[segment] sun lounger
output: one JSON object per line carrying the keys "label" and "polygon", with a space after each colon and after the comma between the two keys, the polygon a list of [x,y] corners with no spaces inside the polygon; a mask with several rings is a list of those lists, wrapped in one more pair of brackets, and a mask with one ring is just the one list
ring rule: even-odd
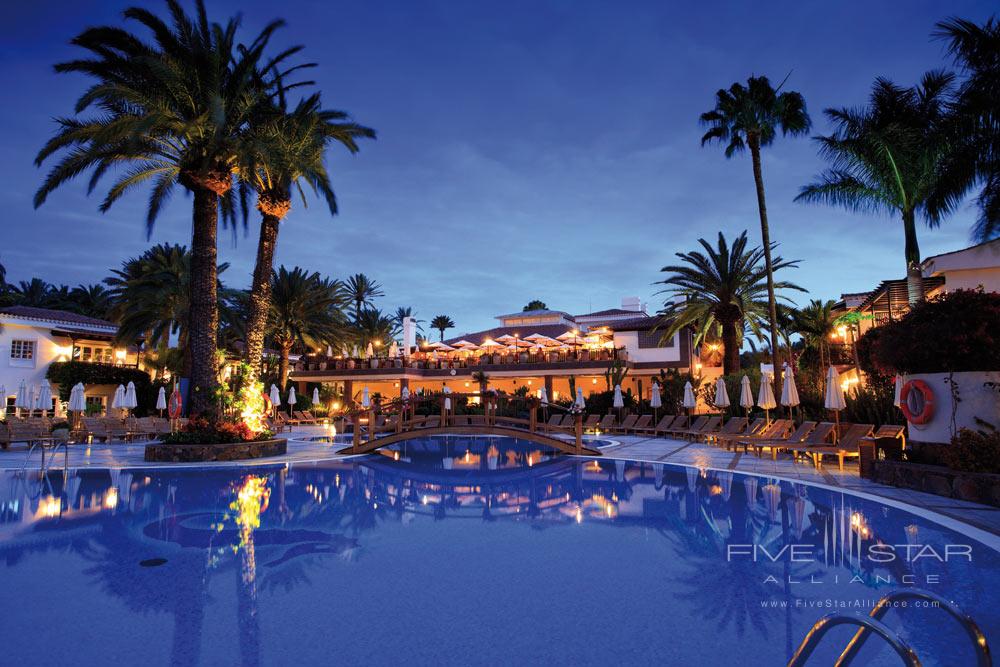
{"label": "sun lounger", "polygon": [[707,442],[711,442],[721,436],[741,434],[747,425],[747,419],[744,417],[732,417],[723,425],[719,428],[709,431],[703,431],[697,434],[697,438],[703,438]]}
{"label": "sun lounger", "polygon": [[669,427],[676,418],[674,415],[663,415],[655,425],[648,425],[644,427],[637,426],[633,427],[633,431],[637,434],[651,435],[655,435],[657,430]]}
{"label": "sun lounger", "polygon": [[621,424],[611,427],[608,431],[617,433],[619,432],[625,433],[635,424],[638,418],[638,415],[627,415],[624,419]]}
{"label": "sun lounger", "polygon": [[695,421],[689,424],[688,425],[687,420],[679,425],[675,423],[670,429],[664,429],[665,433],[672,434],[678,434],[683,431],[700,430],[708,422],[709,416],[703,415],[694,420]]}
{"label": "sun lounger", "polygon": [[718,430],[722,423],[723,417],[718,415],[709,417],[707,421],[700,428],[696,429],[694,428],[675,432],[675,434],[684,436],[685,438],[698,439],[703,433],[707,433]]}
{"label": "sun lounger", "polygon": [[639,430],[647,428],[650,426],[652,419],[652,415],[642,415],[637,419],[631,427],[626,428],[626,432],[630,431],[633,433],[637,433]]}
{"label": "sun lounger", "polygon": [[763,418],[757,418],[746,427],[742,432],[729,434],[729,433],[717,433],[714,438],[716,443],[728,449],[731,442],[733,442],[741,438],[752,437],[759,434],[762,430],[768,426],[767,420]]}
{"label": "sun lounger", "polygon": [[613,428],[615,423],[615,416],[610,414],[603,416],[598,424],[597,423],[596,429],[600,431],[606,432]]}
{"label": "sun lounger", "polygon": [[598,426],[600,419],[600,415],[587,415],[583,425],[584,430],[593,430]]}
{"label": "sun lounger", "polygon": [[557,430],[564,418],[564,414],[558,413],[550,416],[547,421],[539,425],[542,431],[550,431]]}
{"label": "sun lounger", "polygon": [[788,449],[795,454],[803,454],[809,456],[813,461],[817,469],[821,468],[823,456],[837,456],[839,468],[842,472],[844,465],[844,460],[849,457],[854,458],[860,456],[859,445],[861,439],[870,436],[874,429],[874,424],[854,424],[845,430],[836,444],[825,446],[802,446]]}
{"label": "sun lounger", "polygon": [[804,421],[789,434],[785,438],[765,439],[748,440],[738,441],[744,448],[745,453],[749,448],[753,448],[755,454],[760,457],[764,449],[770,450],[774,447],[785,445],[790,445],[794,446],[800,444],[816,426],[818,422],[812,421]]}
{"label": "sun lounger", "polygon": [[[744,435],[734,438],[726,439],[725,444],[726,448],[734,451],[745,441],[752,442],[756,440],[776,440],[785,438],[793,429],[793,421],[790,419],[780,419],[772,422],[755,433],[744,432]],[[746,451],[746,445],[744,445],[744,451]]]}
{"label": "sun lounger", "polygon": [[797,462],[800,457],[806,456],[801,449],[802,447],[825,446],[829,444],[833,434],[835,424],[831,422],[821,422],[798,444],[789,443],[788,445],[771,447],[772,459],[776,460],[778,453],[785,452],[791,453],[793,458],[793,462]]}

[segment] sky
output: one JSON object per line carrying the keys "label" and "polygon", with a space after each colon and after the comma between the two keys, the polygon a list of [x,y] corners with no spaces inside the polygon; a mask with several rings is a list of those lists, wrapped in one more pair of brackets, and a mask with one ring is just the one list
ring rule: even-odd
{"label": "sky", "polygon": [[[332,148],[327,159],[341,210],[335,218],[317,200],[296,201],[281,229],[276,262],[342,278],[360,271],[382,283],[386,296],[376,302],[385,311],[410,305],[424,321],[445,313],[456,321],[455,335],[494,326],[494,315],[516,311],[533,298],[574,314],[618,306],[623,296],[638,296],[654,310],[662,305],[660,269],[721,231],[730,239],[745,230],[759,243],[760,231],[749,155],[726,159],[719,145],[700,146],[699,113],[713,108],[716,89],[763,74],[804,95],[816,135],[830,131],[822,109],[863,104],[877,75],[912,86],[926,70],[950,66],[942,43],[930,37],[935,21],[954,15],[981,21],[996,9],[993,3],[968,0],[720,3],[560,0],[341,2],[331,0],[239,1],[207,0],[214,21],[240,12],[248,38],[274,17],[287,20],[274,45],[304,44],[325,107],[346,111],[379,134],[355,155]],[[0,107],[0,205],[3,211],[0,257],[10,282],[37,276],[54,283],[93,283],[154,243],[190,243],[191,198],[179,189],[147,240],[145,229],[146,192],[131,194],[103,215],[98,210],[103,192],[87,197],[85,179],[65,185],[35,211],[31,201],[46,169],[33,166],[34,155],[54,130],[53,117],[69,115],[88,81],[81,75],[56,75],[52,64],[81,55],[68,41],[88,25],[122,24],[121,11],[134,3],[163,13],[164,3],[144,0],[43,0],[0,7],[0,86],[7,92]],[[799,189],[824,167],[811,138],[780,138],[765,151],[763,167],[772,237],[783,257],[801,261],[784,275],[810,291],[796,302],[870,290],[882,280],[904,276],[902,226],[897,219],[793,202]],[[223,277],[231,287],[249,286],[259,221],[251,217],[249,229],[220,233],[220,260],[232,264]],[[923,256],[966,247],[976,212],[968,203],[937,229],[918,229]]]}

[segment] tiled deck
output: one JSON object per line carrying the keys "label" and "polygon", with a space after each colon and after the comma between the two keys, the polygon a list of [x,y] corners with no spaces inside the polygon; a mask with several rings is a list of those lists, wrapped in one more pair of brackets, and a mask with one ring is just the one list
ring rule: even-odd
{"label": "tiled deck", "polygon": [[[881,485],[859,477],[856,463],[849,463],[841,473],[835,465],[825,465],[819,472],[813,466],[781,458],[777,461],[748,454],[730,452],[710,445],[668,439],[630,436],[608,436],[618,443],[603,450],[610,457],[688,465],[780,477],[871,494],[937,513],[1000,536],[1000,509],[923,493]],[[153,467],[175,464],[151,464],[143,462],[143,443],[128,444],[71,445],[68,467]],[[240,465],[273,465],[277,463],[311,461],[336,457],[334,451],[342,446],[308,439],[329,434],[324,427],[299,427],[283,437],[288,437],[288,453],[283,457],[244,462]],[[7,451],[0,451],[0,470],[20,469],[26,460],[24,447],[18,446]],[[61,449],[52,465],[59,467],[63,466],[63,455]],[[37,453],[32,456],[31,467],[37,469],[40,458]],[[227,466],[233,463],[210,463],[197,465]]]}

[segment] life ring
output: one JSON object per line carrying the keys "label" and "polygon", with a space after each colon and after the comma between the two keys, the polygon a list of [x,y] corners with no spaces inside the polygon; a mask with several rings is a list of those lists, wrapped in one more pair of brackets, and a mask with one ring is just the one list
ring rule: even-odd
{"label": "life ring", "polygon": [[910,380],[903,385],[900,395],[900,408],[908,421],[913,424],[920,425],[927,424],[934,416],[934,393],[930,386],[923,380]]}
{"label": "life ring", "polygon": [[262,393],[263,401],[265,409],[265,414],[270,414],[273,408],[273,404],[268,393]]}
{"label": "life ring", "polygon": [[175,391],[171,393],[168,403],[168,414],[171,419],[176,419],[180,417],[182,412],[182,398],[180,392],[175,390]]}

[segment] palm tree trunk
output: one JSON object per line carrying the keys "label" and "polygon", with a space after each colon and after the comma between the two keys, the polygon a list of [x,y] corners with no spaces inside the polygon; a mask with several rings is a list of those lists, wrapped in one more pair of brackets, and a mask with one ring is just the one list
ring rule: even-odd
{"label": "palm tree trunk", "polygon": [[723,322],[721,328],[721,333],[723,345],[723,373],[726,375],[734,374],[738,372],[740,368],[738,337],[736,322],[729,322]]}
{"label": "palm tree trunk", "polygon": [[773,270],[770,239],[761,164],[759,138],[751,134],[749,141],[758,206],[767,278],[769,330],[770,336],[772,363],[775,371],[774,376],[776,382],[778,373],[778,348],[776,302],[774,287]]}
{"label": "palm tree trunk", "polygon": [[289,367],[289,358],[291,350],[290,346],[282,345],[280,349],[279,372],[280,389],[283,391],[288,383]]}
{"label": "palm tree trunk", "polygon": [[216,361],[218,322],[217,277],[217,265],[218,195],[205,187],[194,187],[194,197],[189,328],[189,347],[191,355],[191,369],[190,410],[192,414],[211,414],[215,412],[214,390],[217,382]]}
{"label": "palm tree trunk", "polygon": [[905,239],[905,247],[908,302],[912,306],[924,300],[924,294],[922,280],[922,273],[920,265],[920,252],[917,239],[915,217],[914,210],[903,211],[903,220]]}
{"label": "palm tree trunk", "polygon": [[260,230],[260,235],[250,297],[249,312],[246,330],[246,354],[245,359],[250,368],[254,378],[259,374],[261,367],[267,321],[270,308],[273,263],[280,221],[279,217],[263,213]]}

